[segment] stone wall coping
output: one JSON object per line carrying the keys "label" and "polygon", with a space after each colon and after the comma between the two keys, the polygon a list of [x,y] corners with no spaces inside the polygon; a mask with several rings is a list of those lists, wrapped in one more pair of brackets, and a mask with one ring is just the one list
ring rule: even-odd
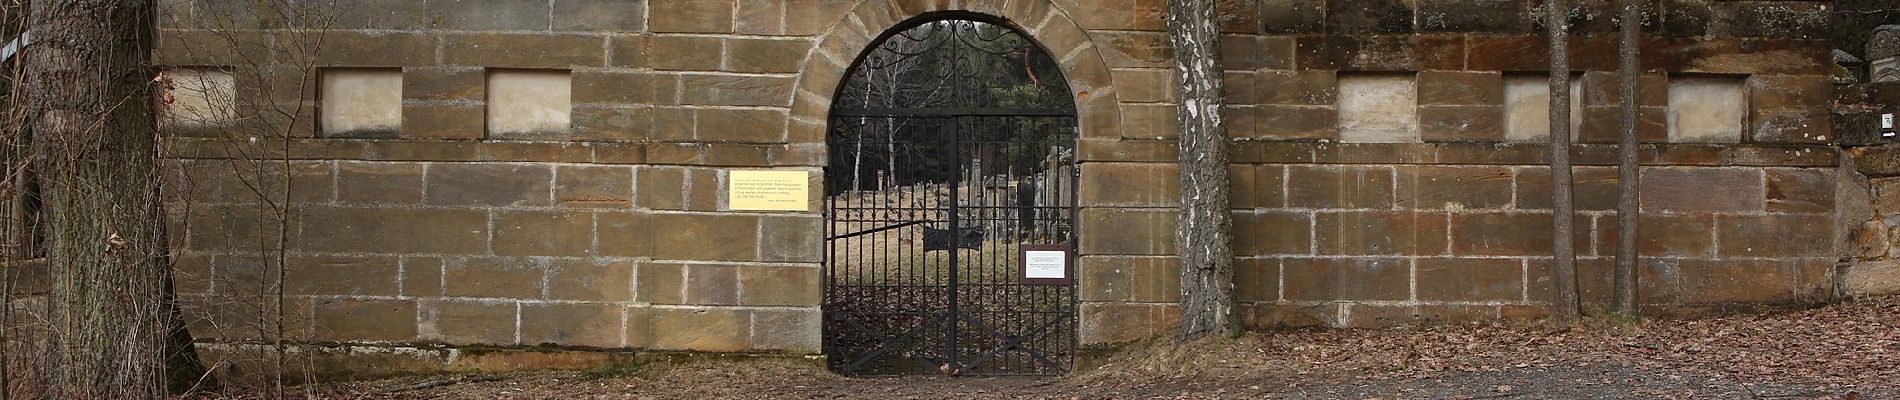
{"label": "stone wall coping", "polygon": [[[1532,143],[1337,143],[1315,142],[1239,142],[1234,144],[1231,160],[1236,163],[1313,164],[1460,164],[1483,165],[1546,165],[1547,145]],[[1838,151],[1835,147],[1818,145],[1704,144],[1645,144],[1638,155],[1644,165],[1677,166],[1832,167],[1838,165]],[[1617,146],[1608,144],[1573,144],[1572,164],[1582,166],[1617,166]]]}

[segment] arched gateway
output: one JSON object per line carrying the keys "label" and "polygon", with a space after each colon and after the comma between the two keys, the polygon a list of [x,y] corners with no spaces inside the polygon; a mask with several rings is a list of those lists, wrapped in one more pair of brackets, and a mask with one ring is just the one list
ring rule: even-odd
{"label": "arched gateway", "polygon": [[1076,346],[1076,292],[1074,270],[1077,120],[1075,102],[1055,60],[1017,29],[967,14],[925,16],[897,26],[877,39],[852,65],[834,96],[828,120],[827,223],[824,348],[834,370],[852,374],[926,373],[1011,374],[1055,374],[1070,370]]}

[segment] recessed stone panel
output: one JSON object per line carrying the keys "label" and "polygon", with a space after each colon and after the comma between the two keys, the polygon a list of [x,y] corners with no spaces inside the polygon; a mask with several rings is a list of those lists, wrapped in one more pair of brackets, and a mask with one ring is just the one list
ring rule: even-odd
{"label": "recessed stone panel", "polygon": [[1748,114],[1747,98],[1742,79],[1734,77],[1712,76],[1673,76],[1668,83],[1668,137],[1670,142],[1711,143],[1735,143],[1740,141]]}
{"label": "recessed stone panel", "polygon": [[[1550,134],[1550,94],[1549,77],[1545,75],[1508,75],[1504,78],[1505,130],[1505,140],[1513,142],[1548,142]],[[1582,122],[1581,97],[1581,79],[1571,79],[1570,84],[1570,135],[1573,141],[1578,138]]]}
{"label": "recessed stone panel", "polygon": [[1417,118],[1417,91],[1413,75],[1391,74],[1369,74],[1365,75],[1343,74],[1338,77],[1338,119],[1340,141],[1351,143],[1414,143],[1421,142]]}
{"label": "recessed stone panel", "polygon": [[487,80],[488,96],[487,131],[492,138],[535,138],[544,136],[564,134],[570,130],[572,89],[570,74],[564,70],[498,70],[489,72]]}
{"label": "recessed stone panel", "polygon": [[403,90],[401,70],[392,68],[340,68],[321,71],[319,120],[321,132],[326,136],[339,137],[393,137],[401,125],[402,117],[402,96]]}
{"label": "recessed stone panel", "polygon": [[231,123],[236,118],[237,92],[235,79],[229,72],[210,69],[174,69],[163,73],[167,84],[161,106],[161,128],[198,128],[219,126]]}

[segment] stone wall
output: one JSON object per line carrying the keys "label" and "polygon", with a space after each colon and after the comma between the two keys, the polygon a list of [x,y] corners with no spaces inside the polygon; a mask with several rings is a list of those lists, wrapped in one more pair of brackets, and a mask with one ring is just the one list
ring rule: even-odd
{"label": "stone wall", "polygon": [[[171,123],[170,147],[185,180],[174,208],[183,294],[205,339],[238,340],[254,334],[212,325],[219,313],[242,314],[264,264],[256,250],[287,234],[291,310],[305,322],[291,331],[315,341],[818,353],[822,220],[816,212],[732,212],[722,203],[725,172],[734,169],[806,170],[821,185],[826,111],[843,72],[872,39],[906,19],[951,10],[980,14],[1023,30],[1057,58],[1077,100],[1081,171],[1080,264],[1082,343],[1109,344],[1170,332],[1178,293],[1174,238],[1176,101],[1161,1],[1113,0],[764,0],[339,2],[320,34],[219,1],[167,1],[157,58],[186,78],[227,73],[179,104],[224,103],[237,110]],[[1411,322],[1536,317],[1545,313],[1550,214],[1539,115],[1546,115],[1544,42],[1530,1],[1300,1],[1222,1],[1240,277],[1249,326],[1377,326]],[[1646,24],[1644,96],[1645,179],[1644,300],[1656,312],[1695,311],[1817,300],[1831,295],[1836,157],[1827,120],[1829,48],[1818,38],[1828,3],[1795,1],[1675,1]],[[1585,2],[1573,14],[1579,140],[1602,144],[1615,138],[1613,9],[1605,2]],[[1588,299],[1600,300],[1613,246],[1614,148],[1586,143],[1578,148],[1579,249]],[[289,204],[288,224],[255,211]],[[256,163],[282,154],[290,164]],[[231,140],[277,134],[282,140]]]}

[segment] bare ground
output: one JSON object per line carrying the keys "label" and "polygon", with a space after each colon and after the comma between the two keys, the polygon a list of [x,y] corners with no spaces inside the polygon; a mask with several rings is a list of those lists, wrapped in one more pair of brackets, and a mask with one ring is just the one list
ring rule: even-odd
{"label": "bare ground", "polygon": [[[848,378],[831,374],[815,364],[792,361],[708,361],[579,372],[536,372],[495,375],[441,376],[330,384],[297,389],[323,399],[734,399],[829,398],[903,399],[962,398],[988,399],[1207,398],[1439,398],[1444,399],[1531,398],[1900,399],[1900,296],[1856,301],[1818,309],[1694,320],[1652,320],[1633,325],[1596,321],[1564,326],[1463,325],[1384,330],[1303,330],[1250,334],[1239,338],[1204,341],[1178,347],[1161,342],[1138,345],[1103,360],[1100,367],[1061,378],[958,378],[934,376],[891,378]],[[257,398],[256,394],[229,394],[222,398]]]}

